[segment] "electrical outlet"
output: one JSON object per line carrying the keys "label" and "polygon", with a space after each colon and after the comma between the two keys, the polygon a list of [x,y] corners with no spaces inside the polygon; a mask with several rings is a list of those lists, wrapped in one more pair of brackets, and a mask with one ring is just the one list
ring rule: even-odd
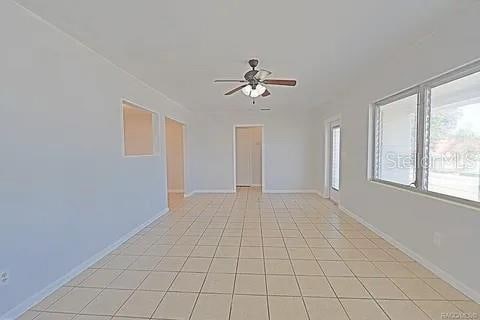
{"label": "electrical outlet", "polygon": [[5,285],[7,284],[9,279],[8,274],[6,271],[0,271],[0,287],[1,285]]}
{"label": "electrical outlet", "polygon": [[440,232],[434,232],[433,235],[433,242],[435,246],[440,247],[441,245],[443,236],[442,235]]}

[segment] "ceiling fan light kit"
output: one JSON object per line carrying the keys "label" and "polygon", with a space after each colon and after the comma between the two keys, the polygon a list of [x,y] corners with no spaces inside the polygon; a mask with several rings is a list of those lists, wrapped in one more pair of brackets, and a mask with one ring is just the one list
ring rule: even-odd
{"label": "ceiling fan light kit", "polygon": [[263,69],[255,70],[258,65],[258,60],[256,59],[249,60],[249,64],[252,69],[244,74],[244,80],[216,80],[213,82],[229,82],[246,83],[225,93],[225,95],[230,95],[236,92],[241,90],[243,94],[253,99],[253,104],[255,104],[255,99],[259,97],[267,97],[271,94],[265,85],[271,85],[294,86],[296,85],[296,80],[267,79],[271,74],[271,72]]}
{"label": "ceiling fan light kit", "polygon": [[254,90],[251,85],[246,85],[248,86],[243,87],[242,91],[245,95],[250,97],[252,98],[256,98],[260,96],[266,91],[266,87],[260,84],[257,84],[256,88]]}

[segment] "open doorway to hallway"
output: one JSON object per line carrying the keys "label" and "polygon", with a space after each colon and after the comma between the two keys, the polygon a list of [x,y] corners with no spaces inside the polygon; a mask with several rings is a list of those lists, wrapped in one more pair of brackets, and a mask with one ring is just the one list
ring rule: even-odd
{"label": "open doorway to hallway", "polygon": [[184,188],[185,190],[184,181],[185,172],[184,167],[185,167],[184,142],[184,124],[166,117],[165,120],[166,155],[167,169],[167,179],[168,201],[169,207],[171,208],[175,207],[175,203],[178,203],[184,196]]}
{"label": "open doorway to hallway", "polygon": [[235,191],[239,187],[256,187],[263,190],[263,176],[264,172],[263,163],[263,126],[249,126],[245,125],[243,126],[237,126],[234,128],[235,158],[234,172],[235,182]]}

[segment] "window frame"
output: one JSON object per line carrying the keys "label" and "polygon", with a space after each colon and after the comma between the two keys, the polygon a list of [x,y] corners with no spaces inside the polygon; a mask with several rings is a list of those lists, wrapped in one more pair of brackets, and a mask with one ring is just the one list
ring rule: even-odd
{"label": "window frame", "polygon": [[[431,92],[432,89],[442,85],[471,75],[480,72],[480,60],[478,60],[447,72],[382,99],[371,104],[371,121],[370,126],[371,134],[369,138],[371,141],[369,155],[370,159],[369,164],[369,181],[402,189],[444,200],[465,205],[476,208],[480,208],[480,201],[476,201],[432,191],[428,191],[428,172],[430,137]],[[415,94],[417,94],[416,162],[416,178],[414,183],[407,185],[378,178],[379,152],[379,146],[378,142],[380,127],[381,129],[379,115],[380,107]],[[423,167],[422,162],[427,163],[427,166]]]}

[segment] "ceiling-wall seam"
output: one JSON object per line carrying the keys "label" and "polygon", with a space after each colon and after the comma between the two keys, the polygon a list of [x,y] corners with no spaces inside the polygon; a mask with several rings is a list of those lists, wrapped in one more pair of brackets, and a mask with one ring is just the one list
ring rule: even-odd
{"label": "ceiling-wall seam", "polygon": [[158,93],[166,99],[181,108],[189,112],[193,111],[175,100],[171,98],[164,93],[157,89],[152,86],[145,81],[139,78],[125,69],[121,67],[94,49],[90,47],[77,38],[62,29],[53,23],[47,20],[41,16],[30,9],[22,5],[15,0],[10,0],[13,4],[24,10],[37,19],[42,22],[71,39],[108,63],[114,67],[145,86],[150,89]]}

